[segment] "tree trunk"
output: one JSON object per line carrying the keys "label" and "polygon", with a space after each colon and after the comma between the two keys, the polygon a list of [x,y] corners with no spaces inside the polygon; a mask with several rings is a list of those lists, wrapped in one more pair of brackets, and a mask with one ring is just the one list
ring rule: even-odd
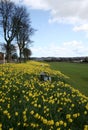
{"label": "tree trunk", "polygon": [[23,50],[19,49],[19,54],[20,58],[19,56],[19,61],[21,64],[22,60],[22,51]]}
{"label": "tree trunk", "polygon": [[7,62],[10,62],[11,60],[11,49],[10,48],[11,42],[7,41],[7,47],[6,51],[7,55]]}

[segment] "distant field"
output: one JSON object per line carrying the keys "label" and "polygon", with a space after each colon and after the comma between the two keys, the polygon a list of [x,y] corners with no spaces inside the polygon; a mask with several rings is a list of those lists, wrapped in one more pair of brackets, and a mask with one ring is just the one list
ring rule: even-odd
{"label": "distant field", "polygon": [[84,95],[88,96],[88,64],[77,63],[73,63],[59,62],[51,62],[48,64],[50,64],[52,69],[58,70],[65,74],[71,78],[70,83],[71,81],[72,86],[75,86],[73,87],[81,91],[81,93],[86,94]]}

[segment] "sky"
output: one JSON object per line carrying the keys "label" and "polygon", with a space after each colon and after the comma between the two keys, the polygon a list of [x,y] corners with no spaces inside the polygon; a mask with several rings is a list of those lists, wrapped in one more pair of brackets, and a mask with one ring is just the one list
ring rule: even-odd
{"label": "sky", "polygon": [[21,5],[25,5],[26,6],[29,13],[30,13],[30,17],[32,22],[31,24],[33,28],[37,30],[33,36],[30,38],[34,41],[30,47],[32,51],[32,57],[73,57],[88,56],[88,0],[14,0],[13,1]]}

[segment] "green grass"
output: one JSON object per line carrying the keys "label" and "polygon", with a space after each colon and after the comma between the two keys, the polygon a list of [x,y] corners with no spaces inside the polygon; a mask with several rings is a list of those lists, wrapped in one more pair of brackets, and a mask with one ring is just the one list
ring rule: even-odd
{"label": "green grass", "polygon": [[83,64],[85,63],[81,64],[83,63],[74,63],[60,62],[50,62],[51,68],[57,70],[61,71],[61,72],[70,77],[70,82],[72,86],[75,86],[73,87],[81,91],[81,93],[86,94],[84,95],[88,96],[88,64]]}

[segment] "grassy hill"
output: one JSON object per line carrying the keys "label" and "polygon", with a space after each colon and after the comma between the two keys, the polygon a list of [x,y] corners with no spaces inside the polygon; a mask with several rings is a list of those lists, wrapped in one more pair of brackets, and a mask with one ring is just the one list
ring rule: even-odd
{"label": "grassy hill", "polygon": [[[0,130],[88,130],[88,98],[77,90],[72,87],[71,86],[71,85],[66,82],[69,77],[68,77],[60,72],[61,71],[56,71],[50,68],[49,64],[42,63],[38,62],[31,61],[27,63],[15,64],[4,64],[0,65]],[[45,71],[47,75],[51,77],[52,81],[46,80],[48,81],[42,81],[40,78],[40,73]]]}
{"label": "grassy hill", "polygon": [[70,77],[70,81],[71,83],[74,87],[75,88],[81,91],[81,93],[86,94],[84,95],[88,96],[88,64],[80,63],[75,63],[61,62],[51,62],[50,64],[52,69],[58,70]]}

